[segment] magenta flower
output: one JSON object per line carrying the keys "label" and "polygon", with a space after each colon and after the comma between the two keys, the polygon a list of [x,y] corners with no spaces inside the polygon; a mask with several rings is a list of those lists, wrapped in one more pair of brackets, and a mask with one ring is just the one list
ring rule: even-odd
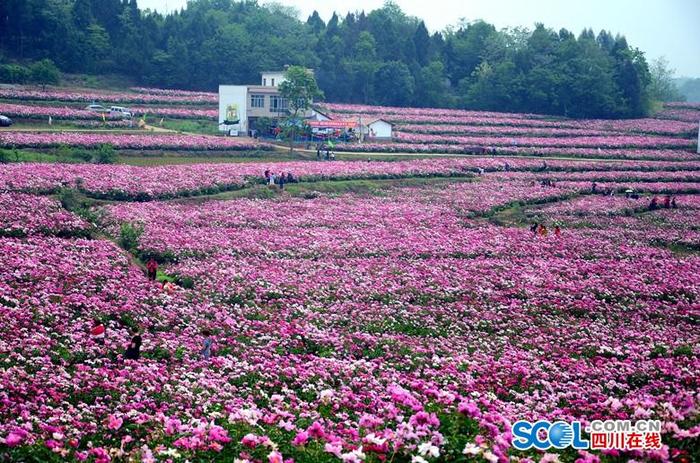
{"label": "magenta flower", "polygon": [[309,432],[307,431],[302,431],[298,433],[297,433],[292,442],[292,445],[296,446],[300,446],[304,445],[308,442],[309,438]]}
{"label": "magenta flower", "polygon": [[119,429],[122,425],[123,424],[123,420],[122,418],[112,414],[113,415],[109,415],[107,425],[109,430],[115,431]]}

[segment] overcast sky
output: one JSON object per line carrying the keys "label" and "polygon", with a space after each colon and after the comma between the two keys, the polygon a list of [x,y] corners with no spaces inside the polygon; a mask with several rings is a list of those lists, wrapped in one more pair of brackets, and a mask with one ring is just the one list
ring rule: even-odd
{"label": "overcast sky", "polygon": [[[430,0],[397,0],[405,13],[422,18],[431,32],[456,24],[461,17],[468,20],[483,19],[499,27],[525,26],[532,29],[535,22],[543,22],[546,26],[557,30],[563,27],[577,34],[585,27],[592,27],[596,33],[601,29],[625,35],[630,44],[643,50],[649,60],[662,56],[667,57],[677,76],[700,77],[700,0]],[[316,9],[324,20],[328,20],[334,11],[343,16],[349,11],[369,11],[383,6],[384,0],[278,0],[278,3],[295,7],[300,13],[300,18],[304,20]],[[139,7],[155,9],[161,12],[172,11],[186,5],[187,0],[138,0]]]}

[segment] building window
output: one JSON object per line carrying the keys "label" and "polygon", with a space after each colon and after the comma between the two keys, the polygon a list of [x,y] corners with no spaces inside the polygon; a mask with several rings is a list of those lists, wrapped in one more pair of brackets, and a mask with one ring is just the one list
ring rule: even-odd
{"label": "building window", "polygon": [[265,78],[263,78],[263,86],[266,86],[267,84],[267,79]]}
{"label": "building window", "polygon": [[264,95],[251,95],[251,108],[264,108]]}
{"label": "building window", "polygon": [[288,99],[277,96],[270,96],[270,112],[283,112],[287,111],[288,107]]}
{"label": "building window", "polygon": [[275,80],[273,77],[271,80],[271,86],[273,86],[274,88],[275,84]]}

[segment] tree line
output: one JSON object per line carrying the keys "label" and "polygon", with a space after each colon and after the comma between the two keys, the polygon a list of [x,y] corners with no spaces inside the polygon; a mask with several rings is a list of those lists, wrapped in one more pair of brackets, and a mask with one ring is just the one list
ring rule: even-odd
{"label": "tree line", "polygon": [[393,1],[371,12],[350,13],[342,18],[334,14],[326,24],[315,11],[305,22],[298,19],[295,10],[275,4],[260,6],[256,1],[210,0],[190,0],[186,9],[166,15],[139,8],[136,0],[3,0],[0,4],[0,61],[20,63],[51,58],[63,72],[95,74],[109,73],[124,74],[138,84],[172,88],[215,91],[219,84],[258,83],[260,71],[296,64],[314,69],[319,86],[329,101],[404,106],[463,108],[540,113],[573,117],[621,118],[647,115],[655,98],[653,76],[643,53],[628,44],[623,36],[585,30],[578,35],[564,29],[555,31],[538,23],[532,31],[521,28],[499,30],[485,21],[464,22],[440,32],[430,33],[422,20],[405,14]]}

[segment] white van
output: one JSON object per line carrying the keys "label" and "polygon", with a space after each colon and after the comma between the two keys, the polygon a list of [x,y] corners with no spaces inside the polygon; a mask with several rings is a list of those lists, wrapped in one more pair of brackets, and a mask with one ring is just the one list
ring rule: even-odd
{"label": "white van", "polygon": [[132,117],[132,113],[126,108],[118,106],[111,106],[110,109],[110,114],[113,116],[119,116],[119,115],[124,119],[131,119]]}

